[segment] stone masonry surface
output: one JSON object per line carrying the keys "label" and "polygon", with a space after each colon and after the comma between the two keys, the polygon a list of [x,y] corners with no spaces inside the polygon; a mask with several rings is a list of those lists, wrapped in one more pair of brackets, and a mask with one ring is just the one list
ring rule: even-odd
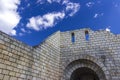
{"label": "stone masonry surface", "polygon": [[[40,44],[36,46],[29,46],[13,38],[2,32],[0,32],[0,80],[74,80],[70,78],[72,74],[76,69],[83,67],[86,67],[91,69],[98,75],[99,79],[100,80],[120,80],[120,35],[116,35],[110,32],[104,30],[94,31],[88,28],[83,28],[85,29],[80,29],[76,30],[61,32],[59,31],[48,37],[45,41]],[[74,37],[75,41],[73,43],[71,34],[73,34],[74,32]],[[86,31],[89,36],[89,40],[86,40]]]}

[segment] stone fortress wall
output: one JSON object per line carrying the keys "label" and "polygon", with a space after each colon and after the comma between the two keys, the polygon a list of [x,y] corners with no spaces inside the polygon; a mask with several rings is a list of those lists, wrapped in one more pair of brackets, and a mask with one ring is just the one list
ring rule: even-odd
{"label": "stone fortress wall", "polygon": [[[93,31],[89,29],[79,29],[81,30],[77,30],[62,32],[61,34],[61,38],[60,51],[62,55],[61,56],[61,69],[64,77],[63,80],[68,80],[70,79],[66,77],[70,77],[72,72],[77,68],[80,67],[87,67],[90,66],[88,67],[97,71],[95,71],[101,79],[99,80],[106,80],[101,78],[104,76],[101,71],[104,73],[107,80],[120,80],[120,35],[115,35],[107,31],[103,30],[97,31]],[[71,41],[71,33],[74,33],[75,38],[75,42],[73,44]],[[85,34],[87,33],[89,36],[89,40],[87,40]],[[80,61],[77,61],[78,60]]]}
{"label": "stone fortress wall", "polygon": [[[85,28],[83,29],[76,30],[61,32],[59,31],[48,37],[44,42],[39,45],[32,47],[25,44],[13,38],[2,32],[0,32],[0,80],[74,80],[74,77],[71,77],[74,71],[79,68],[85,67],[93,70],[97,75],[99,79],[100,80],[120,80],[120,35],[116,35],[110,32],[104,30],[94,31],[90,30],[92,29]],[[74,41],[72,41],[72,36],[74,37]],[[86,35],[88,36],[90,37],[86,37]]]}
{"label": "stone fortress wall", "polygon": [[58,79],[60,76],[59,65],[60,67],[60,50],[59,46],[60,42],[60,32],[55,33],[53,36],[49,37],[46,41],[39,45],[34,47],[29,47],[31,46],[26,45],[23,43],[14,39],[7,35],[1,32],[0,33],[0,80],[58,80]]}

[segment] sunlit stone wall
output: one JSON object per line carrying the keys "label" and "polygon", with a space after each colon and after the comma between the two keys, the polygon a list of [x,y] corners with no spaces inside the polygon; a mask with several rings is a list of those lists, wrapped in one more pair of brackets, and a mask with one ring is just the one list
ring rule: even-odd
{"label": "sunlit stone wall", "polygon": [[59,47],[60,41],[60,32],[58,32],[54,34],[46,40],[41,44],[37,46],[33,47],[31,47],[21,42],[16,40],[9,36],[1,32],[0,33],[0,80],[58,80],[60,75],[59,73],[60,71],[59,72],[60,51]]}
{"label": "sunlit stone wall", "polygon": [[[65,77],[65,74],[66,74],[68,77],[70,73],[71,75],[70,71],[68,75],[67,73],[64,73],[66,68],[70,66],[67,66],[73,61],[78,60],[82,60],[82,59],[86,60],[91,61],[101,67],[101,68],[104,72],[107,78],[107,80],[120,80],[120,35],[116,35],[110,32],[103,30],[96,31],[92,31],[92,30],[88,28],[84,28],[84,29],[68,31],[64,32],[61,32],[60,43],[61,61],[61,65],[62,77]],[[74,32],[75,42],[72,42],[72,39],[71,34],[73,34]],[[89,37],[89,39],[87,35],[86,37],[86,31],[87,31]],[[72,66],[74,70],[74,68],[79,67],[77,66]],[[85,64],[89,63],[90,62],[86,62]],[[94,67],[95,69],[98,67]],[[63,79],[67,80],[66,78]],[[87,39],[85,38],[87,37]],[[88,65],[89,67],[89,64]]]}
{"label": "sunlit stone wall", "polygon": [[[78,68],[82,66],[87,66],[93,69],[100,71],[102,70],[107,80],[120,80],[120,35],[116,35],[110,32],[104,30],[94,31],[90,30],[92,29],[85,28],[83,29],[74,30],[70,31],[60,32],[59,31],[53,34],[40,44],[32,47],[25,44],[13,38],[2,32],[0,32],[0,80],[67,80],[65,76],[70,77],[72,73],[73,70]],[[86,64],[82,64],[72,63],[77,60],[84,61],[80,63],[84,63]],[[72,35],[70,35],[74,33],[74,42],[72,42]],[[70,70],[70,72],[66,72],[66,68]],[[75,65],[71,64],[76,64],[76,67]],[[96,65],[97,67],[94,66]]]}

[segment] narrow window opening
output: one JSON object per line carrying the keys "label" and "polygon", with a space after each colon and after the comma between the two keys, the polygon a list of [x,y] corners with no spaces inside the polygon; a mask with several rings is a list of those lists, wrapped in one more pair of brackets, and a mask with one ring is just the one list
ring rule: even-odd
{"label": "narrow window opening", "polygon": [[74,33],[71,33],[71,38],[73,44],[75,41],[75,37]]}
{"label": "narrow window opening", "polygon": [[89,35],[88,31],[85,31],[85,37],[86,41],[89,41]]}

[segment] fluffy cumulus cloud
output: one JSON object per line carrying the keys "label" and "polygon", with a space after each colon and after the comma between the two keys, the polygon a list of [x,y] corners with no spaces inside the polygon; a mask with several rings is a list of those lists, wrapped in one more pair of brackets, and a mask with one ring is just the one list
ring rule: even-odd
{"label": "fluffy cumulus cloud", "polygon": [[[68,13],[69,16],[73,16],[76,12],[77,13],[80,8],[80,4],[79,3],[75,3],[68,0],[37,0],[37,3],[44,4],[46,2],[50,3],[51,4],[55,2],[61,4],[59,5],[64,5],[65,7],[64,12]],[[91,2],[87,4],[91,5],[93,3]]]}
{"label": "fluffy cumulus cloud", "polygon": [[78,3],[71,2],[68,0],[47,0],[47,2],[51,3],[56,2],[62,5],[65,5],[65,9],[64,12],[68,13],[69,16],[73,16],[76,12],[77,13],[80,8],[80,4]]}
{"label": "fluffy cumulus cloud", "polygon": [[[54,2],[59,3],[61,5],[65,6],[65,9],[61,12],[53,12],[46,14],[42,16],[38,15],[40,16],[32,17],[30,18],[28,24],[27,22],[27,27],[38,31],[44,29],[49,28],[47,27],[52,27],[56,24],[57,24],[58,21],[64,19],[65,16],[67,15],[71,17],[75,14],[77,13],[80,8],[80,4],[79,3],[75,3],[71,2],[68,0],[46,0],[48,3],[52,4]],[[37,3],[44,4],[45,1],[41,0],[38,0]]]}
{"label": "fluffy cumulus cloud", "polygon": [[57,21],[64,18],[65,16],[64,12],[60,12],[54,13],[56,12],[52,13],[49,13],[42,16],[33,17],[29,19],[29,24],[28,22],[27,27],[38,31],[38,30],[45,29],[49,27],[53,27],[56,23],[56,21]]}
{"label": "fluffy cumulus cloud", "polygon": [[3,23],[1,24],[0,25],[0,30],[8,34],[10,33],[12,35],[16,35],[16,31],[14,29],[19,22],[20,18],[20,17],[17,11],[18,7],[19,3],[20,5],[20,0],[0,0],[0,23]]}

